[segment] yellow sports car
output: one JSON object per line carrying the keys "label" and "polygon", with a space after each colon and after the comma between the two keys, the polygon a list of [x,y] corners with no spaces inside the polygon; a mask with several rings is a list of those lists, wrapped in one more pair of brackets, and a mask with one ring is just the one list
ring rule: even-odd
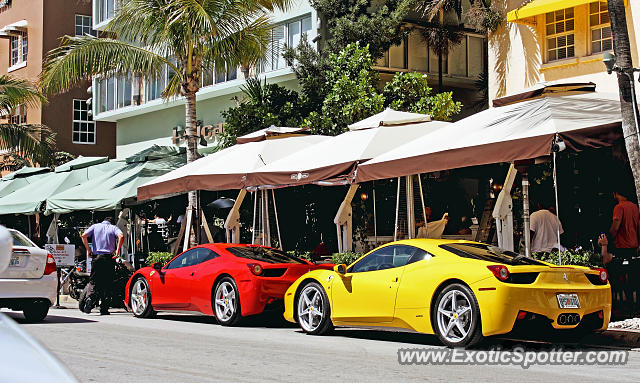
{"label": "yellow sports car", "polygon": [[333,270],[315,270],[302,275],[285,293],[285,319],[299,324],[307,334],[322,334],[337,326],[374,326],[404,329],[436,335],[444,344],[453,347],[474,345],[485,336],[509,333],[518,322],[540,321],[558,329],[572,329],[594,331],[607,329],[611,311],[611,293],[606,270],[574,266],[556,266],[528,258],[487,244],[454,240],[412,239],[386,244],[368,253],[350,265],[336,265]]}

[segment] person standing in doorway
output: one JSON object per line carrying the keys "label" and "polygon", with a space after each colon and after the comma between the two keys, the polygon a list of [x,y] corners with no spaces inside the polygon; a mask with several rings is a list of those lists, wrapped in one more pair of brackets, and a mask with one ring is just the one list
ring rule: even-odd
{"label": "person standing in doorway", "polygon": [[[118,227],[114,225],[111,217],[107,217],[100,223],[95,224],[89,227],[82,235],[82,240],[84,245],[87,250],[87,256],[92,257],[92,268],[90,276],[90,281],[95,287],[95,292],[101,301],[100,308],[100,315],[109,315],[110,297],[109,290],[114,279],[115,267],[115,259],[119,256],[120,250],[124,241],[124,236],[122,232]],[[89,236],[92,239],[93,251],[88,243]]]}
{"label": "person standing in doorway", "polygon": [[638,252],[640,230],[639,229],[640,215],[638,206],[628,199],[629,193],[619,186],[613,194],[617,204],[613,210],[612,224],[609,231],[614,240],[615,250],[614,254],[618,258],[629,259],[636,256]]}
{"label": "person standing in doorway", "polygon": [[542,203],[538,203],[538,210],[531,214],[530,219],[531,241],[531,249],[532,253],[541,252],[561,251],[564,250],[558,241],[558,230],[561,235],[564,231],[562,225],[557,215],[553,212],[551,208],[546,209],[542,207]]}

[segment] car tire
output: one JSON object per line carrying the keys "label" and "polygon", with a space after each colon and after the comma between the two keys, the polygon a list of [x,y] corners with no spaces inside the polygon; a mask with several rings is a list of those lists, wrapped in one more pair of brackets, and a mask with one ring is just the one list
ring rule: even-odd
{"label": "car tire", "polygon": [[225,326],[232,326],[238,323],[241,318],[241,311],[239,291],[233,278],[229,277],[224,277],[215,284],[212,304],[214,316],[219,324]]}
{"label": "car tire", "polygon": [[151,304],[151,294],[150,287],[147,281],[144,277],[139,277],[134,280],[131,287],[129,304],[135,317],[142,318],[149,318],[154,316],[155,312]]}
{"label": "car tire", "polygon": [[474,294],[466,285],[455,283],[444,288],[438,295],[432,309],[432,323],[435,333],[442,343],[449,347],[469,347],[478,343],[483,339],[481,321],[480,310]]}
{"label": "car tire", "polygon": [[31,323],[40,322],[45,319],[48,314],[49,309],[50,305],[48,301],[39,300],[27,304],[23,309],[23,313],[26,321]]}
{"label": "car tire", "polygon": [[301,287],[300,292],[297,296],[297,303],[295,307],[296,311],[296,318],[298,323],[304,332],[310,335],[320,335],[325,334],[333,330],[333,324],[331,320],[331,311],[328,297],[323,287],[318,282],[310,282]]}

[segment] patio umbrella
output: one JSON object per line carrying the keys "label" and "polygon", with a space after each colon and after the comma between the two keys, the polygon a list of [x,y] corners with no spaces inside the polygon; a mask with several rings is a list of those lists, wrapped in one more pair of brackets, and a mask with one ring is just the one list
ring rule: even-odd
{"label": "patio umbrella", "polygon": [[55,168],[54,172],[48,173],[34,182],[9,194],[4,197],[0,198],[0,214],[34,214],[41,211],[41,208],[46,199],[53,195],[76,186],[119,166],[116,162],[109,162],[108,157],[80,157]]}
{"label": "patio umbrella", "polygon": [[310,134],[309,128],[289,127],[277,127],[272,125],[268,128],[263,129],[247,134],[243,136],[237,137],[236,142],[238,144],[242,144],[252,142],[265,141],[263,140],[274,138],[281,138],[295,136],[305,134]]}
{"label": "patio umbrella", "polygon": [[360,182],[463,167],[536,158],[550,155],[552,144],[556,138],[563,140],[570,149],[576,150],[606,146],[621,137],[621,115],[618,95],[594,92],[587,92],[582,94],[554,95],[519,102],[483,111],[454,123],[445,129],[438,130],[402,145],[358,166],[356,182]]}
{"label": "patio umbrella", "polygon": [[387,107],[384,111],[352,124],[348,126],[350,130],[356,130],[374,128],[381,126],[403,125],[412,123],[432,121],[430,115],[415,113],[398,111]]}
{"label": "patio umbrella", "polygon": [[34,182],[44,176],[51,171],[49,168],[31,167],[24,167],[14,172],[3,176],[0,180],[0,197],[6,196],[14,191]]}
{"label": "patio umbrella", "polygon": [[119,163],[119,167],[99,177],[94,178],[77,186],[47,198],[46,209],[46,214],[57,213],[68,213],[73,211],[84,210],[105,211],[117,209],[128,203],[134,203],[137,195],[137,187],[147,182],[182,166],[186,163],[185,149],[179,150],[173,147],[159,146],[155,145],[150,148],[127,158],[123,161],[114,161]]}
{"label": "patio umbrella", "polygon": [[144,200],[163,197],[175,194],[185,193],[191,190],[217,190],[242,189],[246,187],[245,177],[247,173],[272,162],[289,154],[301,151],[310,146],[329,139],[328,137],[313,135],[300,136],[266,140],[233,146],[199,159],[155,179],[143,185],[138,188],[138,200]]}
{"label": "patio umbrella", "polygon": [[312,183],[343,184],[352,181],[357,164],[371,159],[405,143],[413,141],[424,135],[446,128],[451,123],[436,121],[393,126],[379,126],[374,128],[353,130],[344,133],[294,154],[290,155],[247,174],[247,185],[254,186],[277,186],[296,185]]}

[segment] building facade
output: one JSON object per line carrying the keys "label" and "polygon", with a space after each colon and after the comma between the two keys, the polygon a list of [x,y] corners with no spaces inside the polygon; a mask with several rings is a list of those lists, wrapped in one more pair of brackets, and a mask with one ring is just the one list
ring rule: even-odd
{"label": "building facade", "polygon": [[[95,34],[92,24],[91,0],[2,0],[0,10],[0,75],[7,75],[36,82],[42,69],[43,62],[48,52],[59,45],[59,39],[65,35],[74,35]],[[91,83],[87,82],[65,93],[51,97],[45,106],[37,106],[19,107],[11,116],[2,116],[7,121],[18,123],[45,124],[56,133],[56,143],[58,150],[85,156],[106,156],[115,157],[115,124],[107,122],[97,122],[93,120],[87,100],[91,96],[86,92]]]}
{"label": "building facade", "polygon": [[[96,121],[113,122],[117,123],[117,157],[125,157],[148,147],[153,144],[168,145],[179,143],[174,134],[184,127],[185,116],[183,99],[163,100],[161,94],[171,73],[167,70],[164,76],[154,81],[129,78],[96,79],[93,84],[94,94],[93,111]],[[453,50],[445,61],[444,87],[448,90],[454,90],[454,95],[466,105],[471,105],[476,101],[477,93],[475,86],[476,79],[486,68],[486,37],[468,31],[461,45]],[[243,99],[241,89],[245,82],[242,72],[237,68],[229,68],[216,74],[210,70],[203,75],[203,86],[197,96],[197,117],[204,126],[218,127],[224,122],[221,112],[235,105],[237,99]],[[437,84],[437,57],[428,48],[416,30],[399,46],[392,47],[386,55],[377,62],[376,67],[383,81],[390,79],[395,72],[418,71],[427,74],[433,87]],[[272,46],[280,47],[297,45],[302,35],[306,34],[309,41],[316,41],[322,30],[317,12],[306,0],[296,0],[286,12],[273,13]],[[299,90],[295,76],[277,49],[271,49],[272,53],[256,71],[260,77],[290,89]],[[117,0],[93,0],[94,29],[103,29],[116,10]]]}
{"label": "building facade", "polygon": [[[524,6],[522,0],[507,0],[508,21],[505,27],[490,36],[489,41],[489,91],[491,99],[518,92],[528,88],[540,82],[595,82],[597,91],[618,93],[618,87],[615,75],[607,75],[602,54],[613,51],[613,43],[606,1],[578,0],[533,0]],[[634,63],[638,64],[638,43],[640,36],[640,2],[636,0],[627,0],[626,5],[627,24]]]}

